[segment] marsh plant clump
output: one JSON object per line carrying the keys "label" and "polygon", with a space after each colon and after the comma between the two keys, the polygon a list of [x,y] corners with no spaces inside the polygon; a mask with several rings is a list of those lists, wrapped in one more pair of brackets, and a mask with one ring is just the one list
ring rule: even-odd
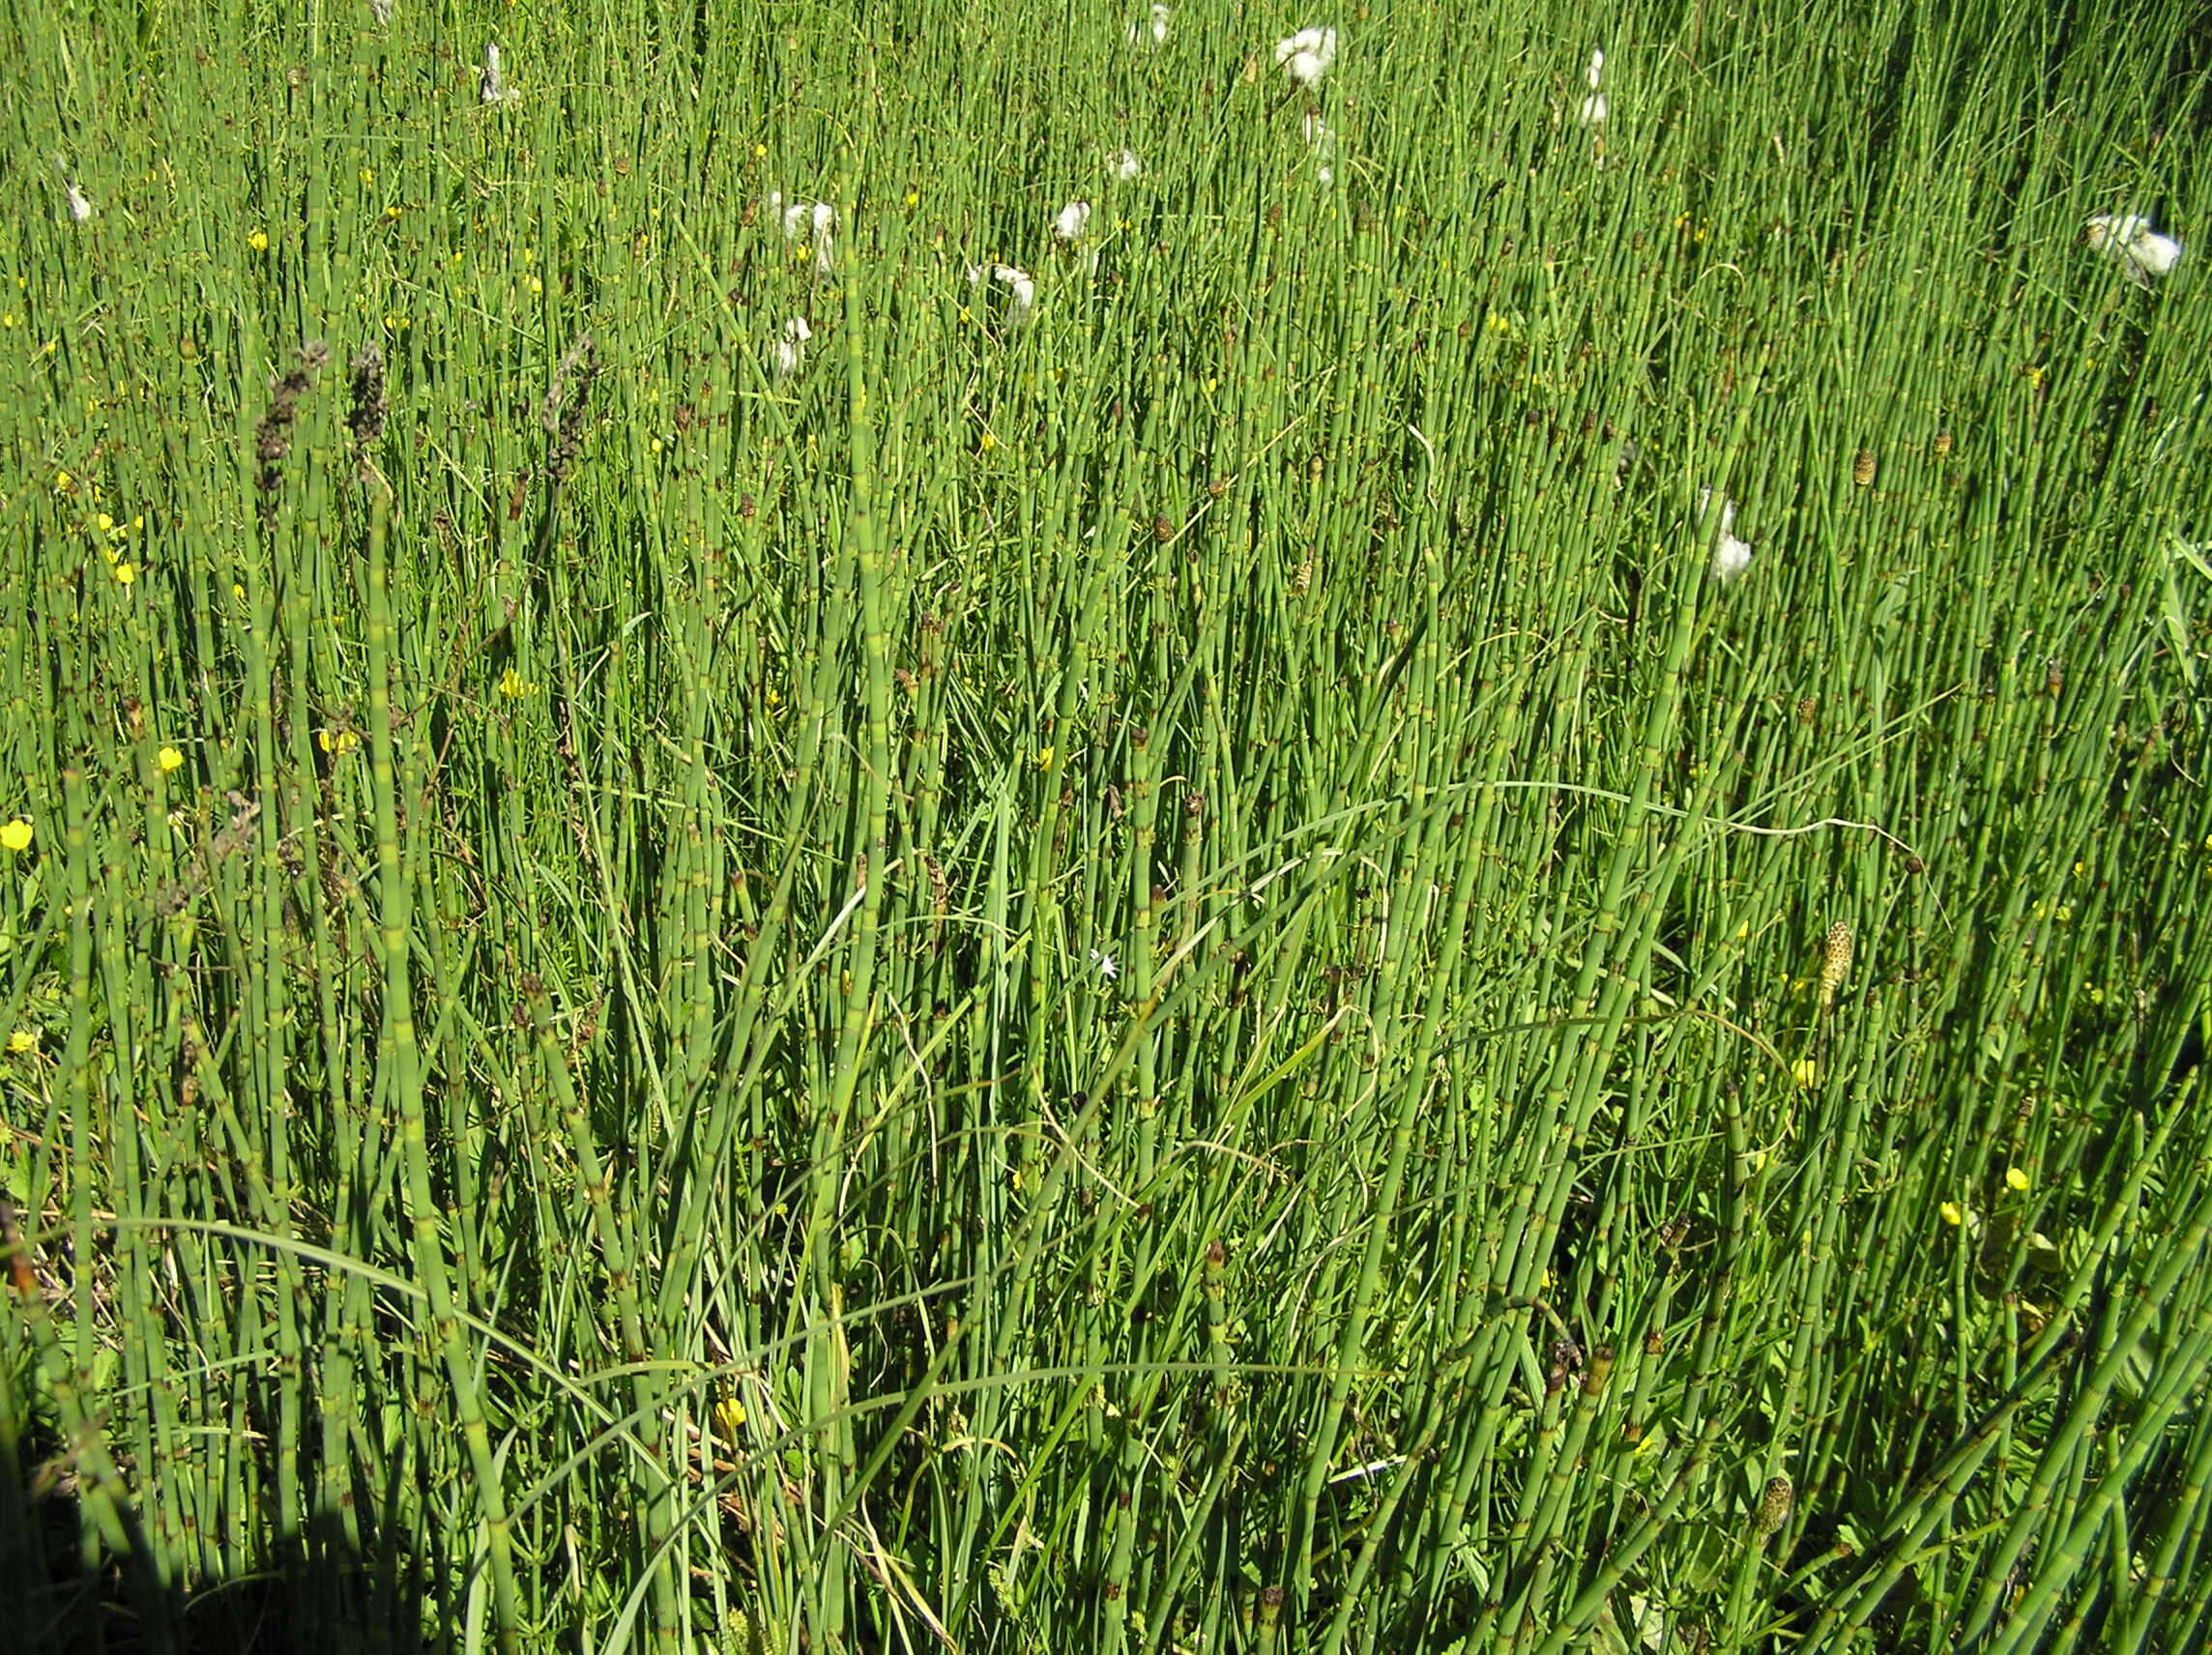
{"label": "marsh plant clump", "polygon": [[298,18],[98,1],[11,15],[13,234],[0,242],[0,1600],[32,1648],[703,1651],[2190,1651],[2212,1628],[2212,1108],[2202,1095],[2212,774],[2212,315],[2198,283],[2204,33],[2170,6],[1451,9],[1389,0],[1333,15],[909,6],[501,8],[497,47],[446,8],[358,4]]}

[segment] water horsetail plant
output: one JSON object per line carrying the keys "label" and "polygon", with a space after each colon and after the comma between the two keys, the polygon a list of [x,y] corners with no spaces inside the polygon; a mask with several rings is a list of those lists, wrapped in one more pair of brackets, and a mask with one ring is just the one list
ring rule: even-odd
{"label": "water horsetail plant", "polygon": [[[1381,0],[1337,42],[1142,0],[1047,31],[1013,11],[917,0],[889,25],[851,5],[511,11],[501,58],[420,6],[249,27],[238,8],[15,9],[6,168],[22,221],[0,259],[0,1591],[18,1643],[237,1649],[1376,1651],[2193,1650],[2212,1620],[2204,1362],[2212,1332],[2207,740],[2212,310],[2145,237],[2188,239],[2204,50],[2179,7],[2084,0],[2059,31],[2026,8],[1443,9]],[[347,365],[342,400],[292,345],[322,335]]]}

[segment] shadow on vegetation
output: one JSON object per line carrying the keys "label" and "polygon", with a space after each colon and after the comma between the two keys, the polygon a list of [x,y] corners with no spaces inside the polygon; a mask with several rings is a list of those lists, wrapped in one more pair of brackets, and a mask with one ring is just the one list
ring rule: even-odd
{"label": "shadow on vegetation", "polygon": [[77,1499],[69,1458],[52,1434],[35,1430],[18,1437],[0,1417],[0,1646],[21,1655],[247,1655],[330,1651],[336,1655],[419,1655],[434,1646],[423,1637],[423,1583],[397,1559],[363,1557],[330,1523],[277,1544],[274,1554],[247,1572],[200,1582],[189,1589],[162,1585],[144,1559],[149,1553],[133,1528],[138,1555],[124,1563],[85,1538],[93,1531]]}

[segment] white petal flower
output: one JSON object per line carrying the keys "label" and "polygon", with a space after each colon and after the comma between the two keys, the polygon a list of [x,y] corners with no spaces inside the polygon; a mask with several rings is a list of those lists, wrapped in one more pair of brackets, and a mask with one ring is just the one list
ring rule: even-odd
{"label": "white petal flower", "polygon": [[1131,182],[1142,174],[1143,163],[1133,151],[1123,148],[1108,159],[1108,171],[1117,182]]}
{"label": "white petal flower", "polygon": [[1055,238],[1063,243],[1072,244],[1080,240],[1086,233],[1091,211],[1089,201],[1078,200],[1069,202],[1052,219],[1052,232]]}
{"label": "white petal flower", "polygon": [[1276,44],[1275,58],[1293,84],[1310,89],[1318,85],[1333,63],[1337,48],[1337,31],[1331,27],[1305,29]]}
{"label": "white petal flower", "polygon": [[1108,982],[1117,981],[1121,971],[1118,960],[1112,953],[1094,948],[1088,951],[1090,964],[1101,979]]}
{"label": "white petal flower", "polygon": [[1167,4],[1154,3],[1150,6],[1149,21],[1141,19],[1130,23],[1127,32],[1129,43],[1142,45],[1149,37],[1154,48],[1164,44],[1168,31],[1171,13]]}
{"label": "white petal flower", "polygon": [[93,215],[94,209],[89,199],[85,197],[75,183],[72,182],[66,186],[69,214],[73,221],[81,223],[88,220]]}
{"label": "white petal flower", "polygon": [[2152,229],[2148,218],[2139,215],[2100,215],[2090,218],[2086,234],[2090,247],[2117,257],[2131,279],[2147,288],[2154,277],[2163,277],[2174,268],[2183,250],[2180,243]]}

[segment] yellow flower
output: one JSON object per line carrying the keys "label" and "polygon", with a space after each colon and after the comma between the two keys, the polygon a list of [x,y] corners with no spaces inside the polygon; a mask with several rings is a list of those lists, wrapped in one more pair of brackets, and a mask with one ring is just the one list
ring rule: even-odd
{"label": "yellow flower", "polygon": [[[66,495],[74,492],[74,478],[67,469],[57,469],[53,484],[56,495]],[[2207,838],[2207,848],[2212,848],[2212,837]]]}
{"label": "yellow flower", "polygon": [[505,670],[497,687],[499,693],[512,699],[520,699],[536,693],[539,685],[524,681],[511,665]]}
{"label": "yellow flower", "polygon": [[247,244],[254,252],[265,252],[269,246],[269,238],[265,230],[256,227],[247,238]]}
{"label": "yellow flower", "polygon": [[2024,1170],[2016,1166],[2008,1169],[2005,1175],[2006,1185],[2015,1192],[2025,1192],[2030,1186],[2030,1176]]}
{"label": "yellow flower", "polygon": [[997,439],[993,433],[987,430],[982,433],[980,441],[980,450],[987,453],[995,450],[998,445]]}
{"label": "yellow flower", "polygon": [[173,746],[164,745],[158,751],[157,762],[159,769],[164,773],[173,771],[182,767],[185,761],[181,752]]}
{"label": "yellow flower", "polygon": [[402,209],[396,202],[388,206],[385,210],[385,217],[391,220],[397,220],[402,215]]}
{"label": "yellow flower", "polygon": [[352,731],[333,731],[327,728],[317,733],[317,743],[326,754],[342,755],[355,750],[359,744],[359,735]]}
{"label": "yellow flower", "polygon": [[12,311],[0,315],[0,328],[12,330],[17,326],[17,319]]}
{"label": "yellow flower", "polygon": [[1964,1208],[1957,1203],[1945,1200],[1939,1205],[1938,1211],[1944,1223],[1954,1228],[1963,1224],[1966,1215]]}
{"label": "yellow flower", "polygon": [[905,205],[910,209],[917,205],[919,198],[917,190],[910,189],[905,197]]}
{"label": "yellow flower", "polygon": [[19,1054],[35,1050],[40,1039],[40,1031],[32,1028],[16,1029],[10,1036],[7,1049],[14,1054]]}
{"label": "yellow flower", "polygon": [[133,565],[126,562],[116,564],[113,569],[114,577],[119,584],[128,587],[134,582],[136,572]]}
{"label": "yellow flower", "polygon": [[96,515],[95,524],[102,533],[106,533],[112,530],[115,526],[112,516],[104,511]]}
{"label": "yellow flower", "polygon": [[0,846],[12,852],[19,852],[28,848],[33,842],[35,830],[31,822],[16,817],[0,827]]}
{"label": "yellow flower", "polygon": [[1038,751],[1035,761],[1036,767],[1040,769],[1049,769],[1056,756],[1056,747],[1048,745]]}
{"label": "yellow flower", "polygon": [[1812,1089],[1818,1083],[1818,1067],[1813,1059],[1801,1058],[1792,1064],[1791,1074],[1801,1088]]}
{"label": "yellow flower", "polygon": [[374,184],[376,177],[375,169],[364,166],[360,169],[359,176],[361,184],[365,187]]}

